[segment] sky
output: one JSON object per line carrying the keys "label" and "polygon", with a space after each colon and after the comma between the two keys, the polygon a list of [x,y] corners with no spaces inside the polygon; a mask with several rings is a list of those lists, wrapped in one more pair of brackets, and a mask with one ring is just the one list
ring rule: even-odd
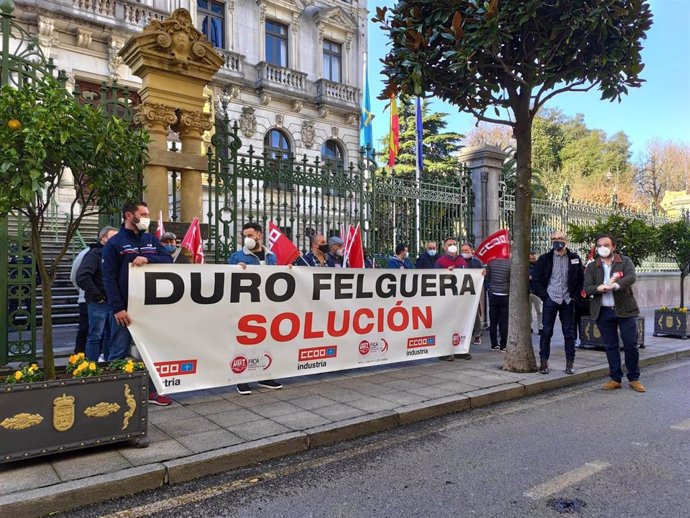
{"label": "sky", "polygon": [[[633,157],[641,152],[646,142],[654,138],[690,142],[690,0],[650,0],[654,23],[643,43],[643,60],[645,67],[642,76],[646,81],[640,89],[631,89],[620,103],[600,100],[600,94],[595,90],[584,93],[577,92],[560,94],[547,102],[546,107],[560,109],[567,117],[582,113],[589,128],[603,130],[609,135],[623,130],[630,138]],[[375,146],[388,130],[389,116],[384,108],[388,102],[375,99],[383,89],[383,79],[380,60],[388,50],[387,35],[369,20],[369,75],[372,109],[374,115],[373,128]],[[447,113],[448,130],[463,134],[469,132],[476,122],[473,116],[458,112],[457,108],[439,100],[434,100],[430,106],[432,110]],[[369,0],[368,7],[371,20],[376,7],[393,6],[396,0]]]}

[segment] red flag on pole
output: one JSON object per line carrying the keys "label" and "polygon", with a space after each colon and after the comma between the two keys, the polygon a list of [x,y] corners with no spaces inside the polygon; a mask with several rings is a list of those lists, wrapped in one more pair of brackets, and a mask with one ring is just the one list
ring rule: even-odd
{"label": "red flag on pole", "polygon": [[182,253],[192,258],[192,262],[195,264],[204,264],[204,257],[202,240],[200,227],[198,218],[196,216],[191,223],[188,230],[181,243]]}
{"label": "red flag on pole", "polygon": [[301,255],[299,250],[289,238],[283,234],[277,226],[271,221],[269,222],[268,247],[276,256],[278,266],[279,265],[288,265],[293,263]]}
{"label": "red flag on pole", "polygon": [[495,259],[510,257],[510,245],[508,237],[508,231],[505,229],[501,229],[487,237],[477,248],[474,255],[481,261],[486,264]]}
{"label": "red flag on pole", "polygon": [[349,246],[349,251],[348,255],[349,267],[354,268],[365,268],[364,260],[363,245],[360,226],[359,223],[354,229]]}
{"label": "red flag on pole", "polygon": [[165,232],[163,221],[162,209],[161,211],[160,209],[157,228],[155,234],[156,237],[160,240],[162,236]]}
{"label": "red flag on pole", "polygon": [[389,151],[389,167],[394,168],[395,162],[399,149],[399,135],[400,131],[399,126],[399,121],[396,97],[392,94],[391,98],[390,109],[390,127],[388,147]]}

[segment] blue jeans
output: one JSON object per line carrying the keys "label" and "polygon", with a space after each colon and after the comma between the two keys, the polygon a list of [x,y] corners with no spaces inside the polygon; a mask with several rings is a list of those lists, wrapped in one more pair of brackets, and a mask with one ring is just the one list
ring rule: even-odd
{"label": "blue jeans", "polygon": [[86,358],[90,361],[97,361],[101,351],[101,347],[103,344],[103,355],[107,358],[110,344],[112,312],[107,303],[88,303],[87,307],[88,311],[88,332],[85,349]]}
{"label": "blue jeans", "polygon": [[553,335],[556,317],[559,316],[562,328],[564,339],[565,356],[567,361],[574,361],[575,355],[575,333],[574,314],[575,304],[572,299],[567,305],[565,302],[558,304],[548,297],[543,302],[542,314],[543,326],[540,342],[540,359],[548,360],[550,356],[551,339]]}
{"label": "blue jeans", "polygon": [[127,327],[119,325],[114,317],[111,320],[111,338],[110,349],[108,359],[110,361],[119,359],[123,359],[129,356],[131,343],[132,341],[131,335]]}
{"label": "blue jeans", "polygon": [[627,371],[627,377],[629,381],[638,380],[640,376],[639,361],[639,352],[637,348],[637,342],[638,336],[636,322],[636,317],[628,317],[622,318],[617,316],[613,308],[601,307],[597,323],[606,349],[606,353],[609,366],[611,379],[621,382],[623,376],[619,346],[618,328],[623,342],[625,363]]}

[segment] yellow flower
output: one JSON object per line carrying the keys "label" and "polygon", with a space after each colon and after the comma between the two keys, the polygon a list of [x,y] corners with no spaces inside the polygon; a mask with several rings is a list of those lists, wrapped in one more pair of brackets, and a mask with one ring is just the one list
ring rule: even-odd
{"label": "yellow flower", "polygon": [[94,371],[95,371],[97,367],[95,362],[91,362],[89,365],[89,370]]}
{"label": "yellow flower", "polygon": [[16,380],[20,380],[23,376],[23,373],[20,371],[16,371],[14,376]]}
{"label": "yellow flower", "polygon": [[77,358],[80,359],[84,359],[85,357],[85,353],[81,352],[77,354]]}
{"label": "yellow flower", "polygon": [[134,369],[133,365],[130,363],[126,365],[125,365],[123,369],[125,373],[132,373]]}
{"label": "yellow flower", "polygon": [[73,354],[69,356],[69,363],[71,364],[75,364],[77,360],[77,356]]}
{"label": "yellow flower", "polygon": [[35,370],[38,370],[38,365],[34,363],[34,364],[31,365],[31,368]]}

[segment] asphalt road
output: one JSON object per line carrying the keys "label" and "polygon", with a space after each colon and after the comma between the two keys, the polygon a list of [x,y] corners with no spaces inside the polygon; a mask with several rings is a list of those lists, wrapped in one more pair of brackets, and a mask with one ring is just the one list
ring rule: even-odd
{"label": "asphalt road", "polygon": [[645,369],[641,376],[649,391],[642,395],[627,388],[611,392],[600,391],[601,380],[543,395],[438,419],[241,470],[134,496],[65,514],[71,517],[111,516],[116,517],[369,517],[549,517],[566,516],[601,517],[690,517],[690,360]]}

